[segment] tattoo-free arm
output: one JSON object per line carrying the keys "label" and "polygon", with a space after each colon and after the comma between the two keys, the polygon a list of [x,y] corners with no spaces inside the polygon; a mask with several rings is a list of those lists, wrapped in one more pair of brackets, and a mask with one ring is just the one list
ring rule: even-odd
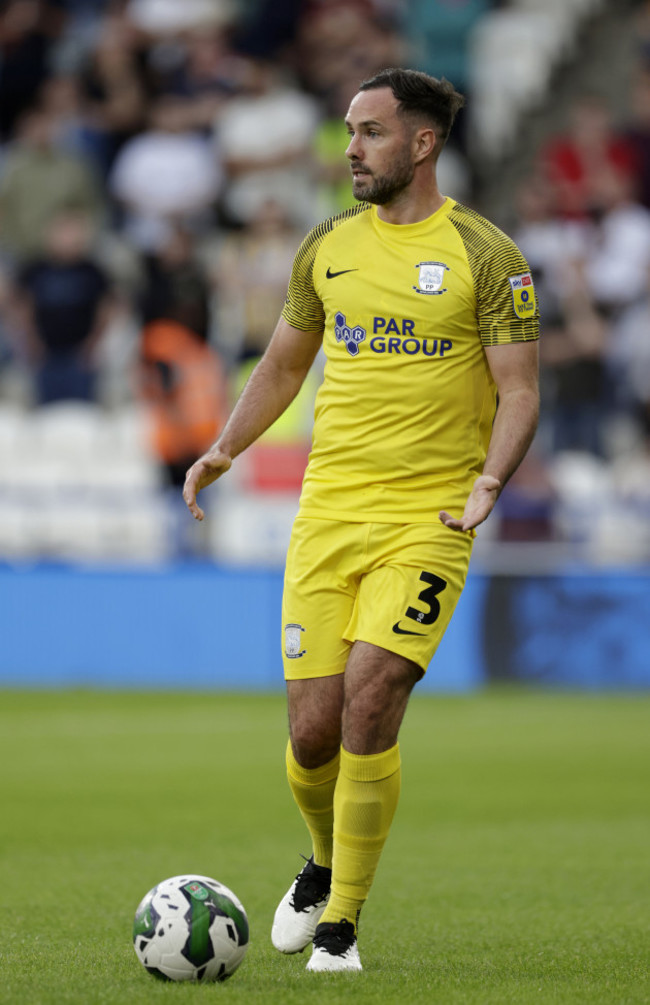
{"label": "tattoo-free arm", "polygon": [[482,523],[491,512],[502,489],[523,459],[532,441],[537,427],[539,412],[538,366],[538,342],[490,346],[485,349],[489,367],[498,389],[498,405],[490,442],[482,474],[475,482],[467,501],[463,515],[459,520],[444,511],[440,512],[439,519],[453,530],[468,531]]}
{"label": "tattoo-free arm", "polygon": [[213,482],[229,469],[233,459],[257,439],[286,409],[295,397],[303,383],[319,349],[323,336],[298,330],[281,318],[264,355],[253,371],[216,443],[194,463],[187,473],[183,494],[185,502],[196,519],[203,520],[204,513],[195,501],[198,492]]}

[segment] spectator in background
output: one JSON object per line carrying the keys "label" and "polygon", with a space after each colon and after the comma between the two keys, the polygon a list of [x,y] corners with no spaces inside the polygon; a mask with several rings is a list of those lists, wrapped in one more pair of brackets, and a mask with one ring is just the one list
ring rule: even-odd
{"label": "spectator in background", "polygon": [[63,32],[62,43],[64,47],[68,40],[77,42],[77,47],[81,41],[82,52],[88,42],[97,38],[98,34],[102,31],[105,24],[105,19],[108,10],[117,8],[114,0],[55,0],[56,6],[62,6],[66,13],[66,21]]}
{"label": "spectator in background", "polygon": [[57,148],[83,160],[92,166],[98,177],[103,177],[109,157],[109,136],[92,112],[87,101],[78,75],[71,73],[60,73],[50,77],[43,86],[40,97],[42,110],[51,121],[53,134]]}
{"label": "spectator in background", "polygon": [[318,108],[313,99],[284,80],[276,64],[249,58],[241,95],[230,100],[215,120],[215,131],[227,176],[223,199],[223,206],[228,222],[238,225],[249,223],[267,200],[271,199],[283,206],[295,222],[303,226],[314,221],[313,172],[311,144],[318,120]]}
{"label": "spectator in background", "polygon": [[187,102],[173,95],[165,95],[154,101],[149,114],[149,129],[128,141],[122,148],[115,162],[109,178],[110,191],[124,209],[124,235],[143,252],[156,251],[167,239],[171,222],[181,221],[184,225],[198,229],[207,229],[212,219],[212,210],[221,184],[221,170],[215,146],[189,124]]}
{"label": "spectator in background", "polygon": [[186,100],[189,118],[193,127],[202,130],[211,130],[214,120],[230,97],[238,91],[241,79],[246,71],[246,60],[230,48],[226,31],[215,27],[208,29],[187,32],[177,50],[176,57],[167,68],[157,63],[155,70],[156,85],[161,93],[170,93]]}
{"label": "spectator in background", "polygon": [[[219,358],[212,348],[187,327],[173,320],[159,318],[145,325],[142,334],[139,379],[139,394],[150,412],[152,447],[166,473],[169,485],[177,489],[181,484],[197,450],[205,450],[218,433],[225,419],[228,403],[223,369]],[[180,511],[180,497],[177,492],[177,507]]]}
{"label": "spectator in background", "polygon": [[112,14],[103,21],[94,44],[88,52],[79,72],[79,81],[91,120],[102,139],[102,173],[105,178],[122,146],[145,126],[148,97],[145,76],[141,63],[137,40],[133,30],[125,18]]}
{"label": "spectator in background", "polygon": [[142,327],[139,339],[139,358],[136,375],[137,393],[148,411],[151,449],[161,466],[168,486],[167,503],[173,549],[178,556],[192,554],[196,545],[196,540],[184,517],[180,487],[197,449],[205,449],[221,429],[228,407],[225,370],[219,355],[208,341],[210,330],[211,293],[208,280],[196,256],[192,233],[177,224],[171,226],[161,248],[143,258],[144,280],[139,299]]}
{"label": "spectator in background", "polygon": [[539,292],[542,338],[540,342],[542,373],[542,394],[547,400],[542,411],[550,424],[551,444],[554,450],[583,450],[599,455],[603,452],[602,430],[605,396],[603,353],[606,329],[596,312],[585,283],[580,264],[585,242],[585,224],[554,215],[553,189],[543,177],[533,176],[522,185],[517,194],[519,221],[514,237],[529,262]]}
{"label": "spectator in background", "polygon": [[401,65],[405,51],[403,39],[397,28],[397,16],[389,3],[374,3],[369,0],[317,0],[306,5],[299,23],[295,51],[296,66],[301,80],[308,90],[323,100],[327,100],[343,81],[354,79],[357,83],[383,67]]}
{"label": "spectator in background", "polygon": [[70,208],[59,213],[50,224],[44,253],[25,264],[17,277],[16,290],[19,313],[25,338],[24,355],[34,372],[36,402],[41,404],[70,399],[93,401],[96,397],[96,350],[112,314],[112,303],[107,276],[93,258],[91,251],[92,228],[87,213],[82,209]]}
{"label": "spectator in background", "polygon": [[534,173],[520,185],[516,194],[516,207],[518,220],[513,237],[530,264],[539,296],[541,325],[545,333],[562,326],[565,302],[571,297],[575,282],[573,264],[580,257],[584,244],[585,222],[568,220],[554,214],[554,189],[540,173]]}
{"label": "spectator in background", "polygon": [[210,289],[208,280],[196,256],[192,235],[180,225],[172,226],[159,251],[144,258],[144,283],[139,300],[142,328],[140,351],[139,393],[150,410],[154,451],[165,468],[171,486],[180,486],[198,443],[209,444],[218,431],[227,407],[224,372],[219,356],[208,344],[210,328]]}
{"label": "spectator in background", "polygon": [[218,251],[213,272],[214,282],[218,295],[220,323],[218,327],[219,346],[234,365],[262,355],[266,348],[277,317],[285,302],[287,282],[286,278],[303,235],[293,224],[283,205],[270,199],[262,204],[258,213],[246,227],[226,235]]}
{"label": "spectator in background", "polygon": [[547,178],[555,190],[555,209],[561,216],[577,219],[588,219],[596,197],[594,186],[602,166],[606,166],[630,178],[634,178],[636,170],[636,160],[630,142],[613,126],[607,103],[597,95],[582,95],[570,110],[568,129],[550,141],[541,151],[541,164]]}
{"label": "spectator in background", "polygon": [[630,120],[625,134],[633,152],[635,160],[635,187],[638,200],[645,208],[650,210],[650,59],[648,64],[640,67],[633,82],[630,104]]}
{"label": "spectator in background", "polygon": [[240,17],[234,36],[234,42],[239,51],[254,57],[281,62],[291,59],[292,47],[295,41],[299,21],[305,6],[305,0],[256,0],[255,5],[244,4],[240,6]]}
{"label": "spectator in background", "polygon": [[143,257],[143,285],[139,299],[140,310],[145,327],[152,322],[162,319],[175,322],[188,329],[202,341],[208,341],[210,326],[210,286],[204,270],[197,259],[191,234],[180,225],[171,226],[165,241],[157,252]]}
{"label": "spectator in background", "polygon": [[15,316],[15,300],[9,275],[7,271],[0,262],[0,375],[4,371],[6,366],[10,365],[15,354],[14,347],[18,336],[14,330]]}
{"label": "spectator in background", "polygon": [[618,171],[605,161],[591,166],[589,186],[590,218],[572,229],[561,223],[555,223],[556,238],[554,248],[547,246],[548,301],[557,306],[556,324],[545,330],[541,357],[553,376],[555,387],[553,411],[555,450],[582,449],[603,457],[608,455],[607,435],[613,416],[626,416],[640,427],[643,404],[650,396],[650,212],[633,198],[634,178],[626,171]]}
{"label": "spectator in background", "polygon": [[550,376],[553,385],[551,418],[553,429],[553,451],[585,451],[600,457],[604,455],[604,429],[606,394],[604,355],[607,332],[606,324],[597,314],[585,288],[584,279],[576,262],[573,268],[576,284],[563,304],[561,324],[544,332],[545,347],[540,350],[545,376]]}
{"label": "spectator in background", "polygon": [[219,432],[225,420],[228,405],[225,377],[219,356],[209,345],[183,324],[162,317],[145,324],[141,334],[137,381],[138,396],[147,410],[151,452],[160,464],[167,485],[166,502],[169,521],[169,542],[175,557],[186,557],[202,547],[184,518],[182,495],[179,490],[197,449],[205,450]]}
{"label": "spectator in background", "polygon": [[45,239],[52,219],[65,208],[73,204],[88,214],[92,223],[97,223],[103,214],[105,204],[93,170],[86,159],[59,148],[56,140],[57,123],[51,112],[40,108],[29,112],[22,118],[17,139],[7,155],[0,185],[0,240],[5,253],[13,260],[21,262],[40,254],[44,249]]}
{"label": "spectator in background", "polygon": [[0,17],[0,140],[11,138],[20,119],[34,107],[39,90],[48,73],[48,62],[51,44],[57,38],[64,23],[64,14],[59,3],[49,3],[45,0],[10,0],[2,5]]}
{"label": "spectator in background", "polygon": [[598,211],[586,235],[582,259],[582,268],[587,291],[601,319],[607,324],[608,332],[604,353],[607,368],[610,407],[631,411],[638,418],[640,404],[650,399],[650,212],[633,198],[633,182],[628,176],[604,167],[594,181],[593,191],[594,203]]}

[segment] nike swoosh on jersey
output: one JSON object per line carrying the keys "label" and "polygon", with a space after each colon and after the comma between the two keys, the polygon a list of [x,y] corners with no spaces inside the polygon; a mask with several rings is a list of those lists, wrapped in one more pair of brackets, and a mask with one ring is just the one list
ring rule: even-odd
{"label": "nike swoosh on jersey", "polygon": [[392,629],[394,633],[399,634],[404,634],[420,636],[424,636],[426,634],[403,629],[399,627],[399,622],[396,622]]}
{"label": "nike swoosh on jersey", "polygon": [[340,271],[332,272],[329,265],[326,272],[326,278],[328,279],[335,278],[341,275],[354,271],[358,271],[357,268],[341,270]]}

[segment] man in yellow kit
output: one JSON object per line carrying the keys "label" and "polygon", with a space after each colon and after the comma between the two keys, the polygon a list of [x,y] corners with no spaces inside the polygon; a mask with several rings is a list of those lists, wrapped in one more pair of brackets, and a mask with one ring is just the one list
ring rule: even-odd
{"label": "man in yellow kit", "polygon": [[272,943],[283,953],[299,952],[314,940],[308,971],[361,970],[356,930],[397,805],[400,785],[399,729],[412,688],[425,672],[447,626],[464,583],[476,526],[485,520],[532,440],[538,417],[537,316],[533,286],[527,264],[512,241],[477,213],[439,194],[435,164],[463,99],[450,84],[415,71],[391,68],[362,84],[347,113],[353,192],[361,204],[311,230],[296,255],[285,307],[266,353],[254,371],[217,443],[189,469],[183,496],[196,519],[203,519],[196,493],[228,470],[233,459],[267,429],[295,397],[322,343],[327,361],[316,403],[313,444],[287,559],[283,608],[284,652],[290,731],[287,759],[289,784],[312,838],[313,853],[278,906],[272,928]]}

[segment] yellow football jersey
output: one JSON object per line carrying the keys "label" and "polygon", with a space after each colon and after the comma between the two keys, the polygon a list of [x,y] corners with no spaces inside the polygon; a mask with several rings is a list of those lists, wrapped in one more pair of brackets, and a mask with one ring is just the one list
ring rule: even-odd
{"label": "yellow football jersey", "polygon": [[319,225],[308,234],[295,257],[283,318],[301,331],[324,332],[325,372],[316,400],[313,445],[303,485],[300,515],[366,522],[431,522],[442,507],[460,516],[474,480],[482,472],[496,407],[496,390],[482,346],[538,339],[538,312],[528,264],[512,240],[474,211],[449,199],[429,219],[409,225],[393,225],[380,220],[376,207],[363,203]]}

